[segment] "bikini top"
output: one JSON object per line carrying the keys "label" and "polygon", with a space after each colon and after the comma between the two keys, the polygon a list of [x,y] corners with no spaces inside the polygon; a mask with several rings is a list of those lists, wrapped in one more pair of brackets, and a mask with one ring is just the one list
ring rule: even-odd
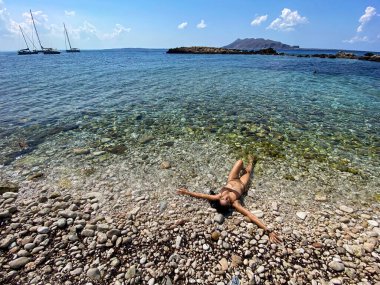
{"label": "bikini top", "polygon": [[236,196],[237,200],[238,199],[241,197],[241,193],[231,188],[224,186],[223,188],[222,186],[221,193],[222,193],[226,191],[231,192],[233,192]]}

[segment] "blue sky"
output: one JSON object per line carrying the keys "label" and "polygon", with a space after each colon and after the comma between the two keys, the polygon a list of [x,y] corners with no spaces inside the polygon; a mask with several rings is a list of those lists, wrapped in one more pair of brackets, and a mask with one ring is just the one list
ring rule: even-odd
{"label": "blue sky", "polygon": [[224,46],[239,38],[263,38],[277,40],[290,45],[299,45],[305,48],[330,48],[380,51],[380,0],[347,0],[343,1],[309,0],[269,0],[265,1],[253,0],[142,0],[126,1],[68,0],[64,1],[52,0],[0,0],[0,50],[15,50],[25,47],[17,25],[22,26],[28,36],[32,38],[32,33],[28,11],[32,9],[40,36],[44,46],[61,49],[65,48],[62,22],[66,24],[73,46],[85,49],[120,48],[127,47],[162,48],[199,45],[208,46]]}

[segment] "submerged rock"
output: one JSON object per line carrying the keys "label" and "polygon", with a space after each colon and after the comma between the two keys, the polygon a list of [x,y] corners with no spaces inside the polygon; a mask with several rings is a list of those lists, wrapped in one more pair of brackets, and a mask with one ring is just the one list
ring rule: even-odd
{"label": "submerged rock", "polygon": [[7,192],[18,192],[19,188],[18,184],[11,182],[6,181],[4,182],[0,182],[0,194],[6,193]]}

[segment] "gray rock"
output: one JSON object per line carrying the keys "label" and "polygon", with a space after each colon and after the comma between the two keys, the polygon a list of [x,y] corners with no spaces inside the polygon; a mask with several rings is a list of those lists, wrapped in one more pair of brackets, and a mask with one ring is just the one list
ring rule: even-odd
{"label": "gray rock", "polygon": [[11,244],[13,242],[16,240],[16,237],[12,235],[8,235],[8,236],[0,241],[0,249],[7,249]]}
{"label": "gray rock", "polygon": [[26,257],[20,257],[16,259],[9,262],[9,265],[11,269],[19,269],[23,267],[28,263],[30,262],[30,258]]}
{"label": "gray rock", "polygon": [[57,222],[57,227],[59,228],[63,228],[65,227],[67,223],[65,218],[60,218]]}
{"label": "gray rock", "polygon": [[111,229],[111,230],[107,232],[107,237],[110,238],[112,238],[115,234],[115,236],[119,236],[121,235],[121,231],[117,229]]}
{"label": "gray rock", "polygon": [[44,227],[39,227],[37,228],[37,232],[41,234],[45,234],[49,233],[50,229],[47,227],[46,227],[42,226]]}
{"label": "gray rock", "polygon": [[0,219],[3,219],[11,217],[11,213],[7,210],[0,212]]}
{"label": "gray rock", "polygon": [[75,218],[77,217],[77,213],[74,212],[70,210],[63,210],[65,211],[61,211],[57,214],[60,216],[62,216],[62,217],[67,219],[68,218],[76,219]]}
{"label": "gray rock", "polygon": [[360,245],[350,245],[345,244],[343,247],[347,252],[354,256],[359,257],[363,256],[365,252],[364,253],[364,248]]}
{"label": "gray rock", "polygon": [[87,276],[94,280],[100,280],[101,278],[101,274],[98,268],[89,268],[87,272]]}
{"label": "gray rock", "polygon": [[25,243],[24,249],[29,251],[35,248],[36,246],[36,244],[32,243],[27,243],[26,245]]}
{"label": "gray rock", "polygon": [[71,275],[76,276],[80,275],[83,271],[83,268],[79,268],[81,267],[77,268],[71,271],[70,272]]}
{"label": "gray rock", "polygon": [[154,285],[155,281],[155,280],[156,279],[152,278],[148,281],[148,285]]}
{"label": "gray rock", "polygon": [[221,214],[216,214],[214,217],[214,221],[220,224],[222,224],[224,221],[224,216]]}
{"label": "gray rock", "polygon": [[328,265],[330,268],[337,272],[341,272],[344,271],[345,267],[344,264],[338,261],[331,261]]}
{"label": "gray rock", "polygon": [[109,229],[109,225],[107,224],[97,224],[97,230],[100,232],[107,232]]}
{"label": "gray rock", "polygon": [[86,229],[86,228],[82,230],[81,235],[87,237],[93,237],[95,235],[95,231],[91,229]]}
{"label": "gray rock", "polygon": [[129,280],[129,279],[133,278],[136,274],[136,266],[134,265],[132,265],[127,271],[125,275],[125,279]]}
{"label": "gray rock", "polygon": [[104,233],[98,232],[97,237],[97,242],[101,244],[103,244],[107,242],[107,238],[108,239],[106,234]]}
{"label": "gray rock", "polygon": [[129,212],[130,215],[135,215],[139,212],[140,208],[141,207],[136,206],[138,207],[136,207]]}
{"label": "gray rock", "polygon": [[168,203],[167,201],[161,201],[160,204],[159,209],[160,213],[164,212],[167,207]]}

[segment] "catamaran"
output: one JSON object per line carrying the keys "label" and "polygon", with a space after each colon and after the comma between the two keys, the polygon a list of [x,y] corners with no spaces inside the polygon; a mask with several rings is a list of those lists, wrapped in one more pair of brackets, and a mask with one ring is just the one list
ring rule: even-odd
{"label": "catamaran", "polygon": [[67,30],[64,23],[63,22],[64,27],[65,37],[65,46],[66,44],[66,37],[70,48],[71,49],[66,49],[66,52],[71,53],[76,52],[80,52],[80,49],[76,48],[72,48],[71,45],[70,40],[68,35]]}
{"label": "catamaran", "polygon": [[60,54],[60,51],[56,50],[58,49],[48,48],[44,48],[41,43],[37,30],[35,24],[33,16],[31,9],[30,12],[33,24],[37,37],[39,43],[41,48],[41,49],[40,53],[41,52],[45,54]]}
{"label": "catamaran", "polygon": [[18,55],[25,55],[38,54],[38,51],[36,50],[30,50],[24,34],[22,29],[20,25],[19,28],[24,39],[25,43],[27,47],[26,49],[21,49],[18,51]]}

